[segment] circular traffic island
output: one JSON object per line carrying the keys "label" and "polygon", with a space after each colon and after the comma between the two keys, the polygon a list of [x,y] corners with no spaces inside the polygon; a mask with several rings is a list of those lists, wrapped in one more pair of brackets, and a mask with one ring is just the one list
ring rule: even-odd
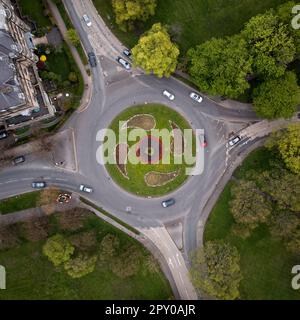
{"label": "circular traffic island", "polygon": [[[147,104],[130,107],[116,117],[110,125],[110,134],[105,142],[109,146],[109,150],[104,148],[104,157],[110,159],[106,166],[108,172],[114,181],[125,190],[139,196],[148,197],[162,196],[173,191],[182,185],[186,181],[188,177],[186,170],[194,165],[187,165],[184,151],[194,156],[195,152],[195,138],[188,122],[177,112],[163,105],[157,104]],[[116,139],[109,139],[113,132]],[[186,131],[190,132],[190,139],[189,135],[185,135]]]}

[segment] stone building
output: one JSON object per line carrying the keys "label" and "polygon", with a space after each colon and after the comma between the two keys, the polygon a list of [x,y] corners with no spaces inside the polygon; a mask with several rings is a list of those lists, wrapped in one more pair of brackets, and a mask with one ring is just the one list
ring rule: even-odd
{"label": "stone building", "polygon": [[51,117],[55,114],[55,109],[43,87],[42,82],[38,74],[36,65],[38,58],[34,53],[35,48],[29,26],[17,16],[9,0],[0,0],[0,123],[4,124],[7,129],[13,129],[27,125],[32,122]]}

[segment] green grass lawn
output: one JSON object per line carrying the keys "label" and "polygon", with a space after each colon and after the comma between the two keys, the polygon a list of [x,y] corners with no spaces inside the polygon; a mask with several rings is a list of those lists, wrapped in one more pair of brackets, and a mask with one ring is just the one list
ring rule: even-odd
{"label": "green grass lawn", "polygon": [[42,1],[34,1],[34,6],[32,0],[18,0],[22,15],[30,17],[37,25],[38,29],[39,28],[51,27],[51,22],[49,18],[49,17],[44,15],[45,9],[45,8]]}
{"label": "green grass lawn", "polygon": [[[128,163],[127,168],[129,179],[126,179],[120,172],[116,165],[107,165],[108,172],[116,182],[126,190],[141,196],[157,196],[169,193],[177,188],[185,182],[188,177],[185,172],[186,164],[176,164],[172,161],[174,157],[171,154],[171,164],[165,164],[160,163],[156,164],[132,164]],[[164,106],[156,104],[150,104],[146,106],[142,105],[129,108],[119,115],[113,122],[110,127],[117,133],[117,140],[119,136],[118,131],[119,121],[126,121],[136,114],[150,114],[156,118],[156,129],[160,129],[164,128],[171,130],[169,123],[169,120],[173,121],[182,129],[186,129],[190,128],[189,124],[183,117],[173,110]],[[155,187],[151,187],[146,184],[144,178],[146,173],[153,171],[165,173],[174,172],[180,169],[180,173],[176,179],[163,186]],[[137,143],[135,142],[130,142],[129,147]],[[167,151],[166,146],[162,148]]]}
{"label": "green grass lawn", "polygon": [[[56,233],[62,234],[69,239],[78,239],[87,234],[93,234],[96,239],[85,252],[99,253],[100,244],[105,235],[111,234],[118,238],[120,243],[119,254],[131,244],[142,255],[137,272],[133,275],[125,278],[116,276],[110,269],[109,265],[98,262],[93,272],[79,279],[74,279],[68,276],[61,266],[56,268],[43,254],[42,249],[46,239],[34,242],[26,240],[25,228],[19,225],[19,244],[15,247],[0,251],[0,264],[6,267],[7,277],[7,290],[0,290],[0,300],[11,299],[23,299],[27,300],[40,299],[102,299],[116,300],[121,299],[168,299],[173,297],[169,284],[161,272],[159,268],[155,269],[150,268],[148,262],[151,254],[143,246],[122,232],[92,214],[85,212],[86,217],[79,229],[73,230],[61,226],[60,221],[62,213],[47,218],[48,220],[47,229],[50,236]],[[39,230],[30,228],[32,234],[40,232]],[[76,217],[72,217],[73,228]],[[86,245],[85,241],[82,245]]]}
{"label": "green grass lawn", "polygon": [[0,214],[5,214],[27,209],[36,207],[36,203],[38,199],[40,192],[30,192],[32,193],[28,193],[9,198],[8,199],[0,200]]}
{"label": "green grass lawn", "polygon": [[221,37],[238,33],[243,27],[244,23],[248,21],[251,17],[268,9],[285,2],[285,0],[243,0],[245,1],[236,0],[159,0],[155,16],[149,19],[143,28],[134,33],[128,33],[120,32],[114,22],[114,18],[110,0],[93,0],[93,1],[99,12],[107,23],[112,26],[115,33],[125,45],[131,46],[135,44],[138,38],[137,34],[149,29],[154,22],[161,22],[169,26],[174,40],[179,44],[183,53],[191,47],[201,43],[213,37]]}
{"label": "green grass lawn", "polygon": [[[233,217],[230,212],[229,205],[231,198],[231,186],[234,182],[230,182],[225,188],[210,216],[206,225],[205,232],[205,241],[218,239],[222,239],[237,247],[241,256],[241,267],[243,278],[240,287],[241,299],[300,299],[300,291],[296,291],[291,288],[291,270],[293,266],[299,264],[299,258],[289,253],[281,240],[273,237],[265,225],[259,226],[248,239],[244,240],[234,235],[231,231],[231,227],[235,223]],[[241,178],[245,177],[248,171],[255,169],[262,171],[269,168],[269,162],[271,155],[266,149],[262,148],[255,151],[247,158],[242,166],[236,171],[235,176]]]}

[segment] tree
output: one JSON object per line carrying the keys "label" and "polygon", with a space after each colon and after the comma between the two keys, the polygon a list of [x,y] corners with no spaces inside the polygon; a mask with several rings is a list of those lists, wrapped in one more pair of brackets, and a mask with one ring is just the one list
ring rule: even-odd
{"label": "tree", "polygon": [[61,235],[57,234],[48,239],[46,243],[43,247],[43,252],[54,265],[54,266],[58,266],[63,263],[67,262],[71,257],[74,252],[75,248],[71,245],[67,239],[66,239]]}
{"label": "tree", "polygon": [[287,211],[280,211],[271,216],[271,220],[269,224],[270,226],[270,230],[273,235],[283,239],[289,252],[299,253],[300,239],[300,219],[294,213]]}
{"label": "tree", "polygon": [[68,76],[69,81],[73,83],[75,83],[79,80],[78,79],[76,72],[70,72]]}
{"label": "tree", "polygon": [[271,11],[264,14],[260,14],[252,18],[246,25],[242,33],[242,35],[248,43],[250,53],[253,57],[253,64],[255,73],[264,78],[270,78],[268,79],[278,78],[284,75],[287,65],[294,60],[296,52],[294,41],[288,30],[288,26],[281,22],[279,18]]}
{"label": "tree", "polygon": [[121,30],[126,32],[132,30],[134,25],[134,21],[146,21],[149,17],[154,15],[157,3],[157,0],[112,0],[112,4],[115,14],[116,18],[116,22]]}
{"label": "tree", "polygon": [[81,254],[77,257],[66,262],[65,261],[64,267],[68,275],[73,278],[80,278],[94,271],[97,260],[96,256],[89,257]]}
{"label": "tree", "polygon": [[231,193],[233,198],[230,203],[230,209],[236,222],[239,224],[252,230],[257,227],[259,223],[265,223],[270,215],[272,210],[271,204],[266,197],[262,194],[253,181],[246,181],[242,180],[232,186]]}
{"label": "tree", "polygon": [[67,36],[71,43],[75,46],[79,46],[80,44],[80,39],[78,34],[76,30],[74,29],[68,29],[67,32]]}
{"label": "tree", "polygon": [[276,170],[268,171],[264,172],[258,176],[260,187],[261,185],[261,190],[271,196],[273,200],[277,205],[279,209],[289,210],[296,212],[300,212],[300,176],[291,173],[286,170],[280,169],[282,170]]}
{"label": "tree", "polygon": [[284,118],[288,118],[292,117],[296,110],[296,108],[299,102],[299,88],[297,83],[297,79],[296,75],[292,72],[288,72],[281,78],[267,81],[262,83],[259,87],[254,90],[253,95],[253,99],[254,109],[258,116],[269,119]]}
{"label": "tree", "polygon": [[188,51],[188,56],[190,60],[190,66],[189,71],[195,82],[201,90],[205,91],[213,95],[220,95],[232,98],[238,98],[244,91],[250,87],[246,77],[252,74],[252,59],[249,55],[246,41],[241,36],[235,36],[222,39],[216,39],[214,38]]}
{"label": "tree", "polygon": [[134,245],[131,245],[124,250],[123,250],[121,254],[117,256],[114,257],[111,262],[111,269],[115,275],[119,276],[120,278],[124,278],[129,277],[135,275],[138,271],[140,267],[143,258],[141,252],[138,247]]}
{"label": "tree", "polygon": [[134,63],[144,69],[148,73],[154,72],[153,73],[160,77],[169,77],[171,73],[175,71],[179,54],[179,49],[175,44],[171,42],[170,37],[165,27],[164,27],[159,23],[153,25],[151,29],[142,36],[139,40],[138,44],[132,49],[133,59]]}
{"label": "tree", "polygon": [[218,241],[209,241],[202,247],[198,249],[192,254],[191,261],[192,266],[190,272],[192,281],[195,287],[201,291],[203,291],[209,295],[221,299],[231,300],[239,298],[239,284],[242,278],[240,268],[240,256],[237,249],[224,242]]}
{"label": "tree", "polygon": [[284,3],[277,8],[277,14],[281,22],[288,26],[289,26],[289,32],[293,38],[297,53],[298,59],[300,56],[300,35],[299,30],[295,30],[292,26],[291,21],[292,15],[291,17],[292,9],[297,4],[293,1],[289,1],[285,3]]}
{"label": "tree", "polygon": [[277,132],[281,135],[275,134],[279,138],[275,142],[281,156],[287,168],[296,174],[300,175],[300,124],[298,123],[296,124],[292,124],[288,127],[286,131],[282,132]]}

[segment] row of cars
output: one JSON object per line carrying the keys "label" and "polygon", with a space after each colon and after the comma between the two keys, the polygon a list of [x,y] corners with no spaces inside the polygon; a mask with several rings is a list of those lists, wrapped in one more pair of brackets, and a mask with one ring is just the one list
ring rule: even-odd
{"label": "row of cars", "polygon": [[[203,98],[198,94],[194,92],[191,92],[189,95],[190,98],[195,101],[199,103],[201,103],[203,100]],[[163,95],[169,99],[169,100],[174,101],[175,99],[175,95],[168,91],[169,90],[164,90],[163,93]]]}
{"label": "row of cars", "polygon": [[[47,187],[47,183],[44,181],[33,181],[31,185],[33,189],[43,189]],[[93,188],[90,187],[83,184],[82,183],[79,187],[79,191],[87,193],[93,193]]]}

